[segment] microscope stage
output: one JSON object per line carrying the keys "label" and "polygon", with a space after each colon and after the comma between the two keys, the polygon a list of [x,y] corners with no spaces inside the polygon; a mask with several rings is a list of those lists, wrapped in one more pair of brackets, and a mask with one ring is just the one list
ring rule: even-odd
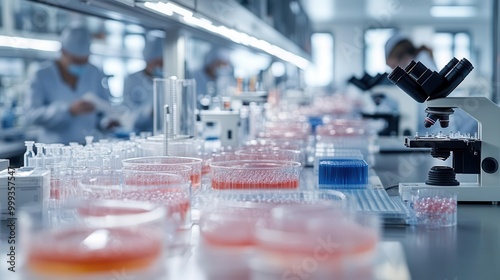
{"label": "microscope stage", "polygon": [[458,186],[438,186],[428,185],[424,183],[399,183],[399,192],[401,196],[402,200],[406,201],[411,199],[411,191],[421,189],[435,189],[452,191],[457,193],[457,197],[458,201],[467,202],[491,202],[495,203],[500,201],[500,186],[483,186],[479,187],[478,183],[462,183]]}

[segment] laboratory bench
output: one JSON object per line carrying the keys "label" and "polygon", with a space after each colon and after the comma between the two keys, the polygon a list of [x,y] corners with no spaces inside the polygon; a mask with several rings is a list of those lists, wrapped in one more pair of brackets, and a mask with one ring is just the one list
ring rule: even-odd
{"label": "laboratory bench", "polygon": [[[500,274],[500,266],[498,262],[500,258],[500,208],[490,203],[478,204],[458,204],[458,221],[456,226],[447,228],[435,229],[430,229],[402,224],[384,225],[382,239],[378,253],[379,260],[376,262],[385,264],[385,272],[389,277],[380,277],[376,279],[427,279],[453,280],[458,279],[498,279]],[[373,168],[388,191],[390,195],[397,195],[398,191],[396,186],[400,182],[418,182],[424,180],[430,167],[436,164],[435,160],[425,151],[399,153],[379,153],[374,156]],[[196,257],[197,253],[196,244],[199,239],[199,228],[195,224],[187,237],[192,243],[176,256],[166,260],[165,277],[159,279],[185,279],[200,280],[209,279],[204,274]],[[5,223],[2,223],[2,248],[0,279],[20,279],[20,273],[12,274],[6,270],[5,261]],[[312,168],[304,168],[304,180],[310,182],[314,177]],[[412,278],[404,276],[408,273]]]}
{"label": "laboratory bench", "polygon": [[[470,279],[500,279],[500,266],[498,262],[500,258],[500,207],[489,203],[466,204],[458,202],[457,227],[437,229],[429,229],[412,226],[384,226],[383,235],[383,241],[397,241],[402,245],[407,263],[412,279],[432,279],[447,280]],[[385,187],[394,187],[388,190],[390,195],[397,195],[397,189],[396,185],[400,182],[420,182],[424,181],[431,166],[435,165],[440,162],[432,158],[429,153],[424,151],[411,153],[382,153],[375,155],[375,169]],[[472,180],[471,176],[462,176],[464,181]],[[459,182],[461,177],[457,176]]]}

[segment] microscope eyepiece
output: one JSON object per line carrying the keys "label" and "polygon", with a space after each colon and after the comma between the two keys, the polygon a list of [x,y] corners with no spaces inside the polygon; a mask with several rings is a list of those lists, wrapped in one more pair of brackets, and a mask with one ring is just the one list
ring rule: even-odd
{"label": "microscope eyepiece", "polygon": [[455,65],[459,63],[459,60],[455,58],[452,58],[439,73],[440,75],[444,77]]}
{"label": "microscope eyepiece", "polygon": [[[389,74],[388,79],[393,83],[404,91],[417,102],[422,103],[428,100],[446,97],[459,85],[474,68],[472,64],[465,58],[460,61],[454,57],[448,63],[439,73],[429,69],[420,62],[411,61],[404,69],[397,67]],[[427,108],[426,111],[428,114],[424,121],[424,126],[428,128],[439,121],[441,127],[445,128],[449,126],[449,115],[453,113],[452,108]]]}
{"label": "microscope eyepiece", "polygon": [[396,67],[390,75],[388,76],[389,80],[399,87],[417,102],[422,103],[429,99],[443,98],[449,95],[465,78],[474,68],[472,64],[466,59],[459,60],[453,57],[448,63],[439,73],[428,68],[420,62],[412,61],[403,69],[400,67]]}
{"label": "microscope eyepiece", "polygon": [[409,76],[405,70],[398,66],[391,73],[388,77],[389,80],[399,87],[404,91],[417,102],[422,103],[427,99],[427,95],[422,88],[413,78]]}

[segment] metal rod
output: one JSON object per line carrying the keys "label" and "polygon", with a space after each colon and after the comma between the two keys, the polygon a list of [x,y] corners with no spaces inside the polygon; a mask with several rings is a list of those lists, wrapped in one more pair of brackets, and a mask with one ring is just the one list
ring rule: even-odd
{"label": "metal rod", "polygon": [[168,155],[168,141],[170,137],[169,129],[170,125],[169,123],[170,121],[170,110],[168,105],[164,105],[164,135],[165,139],[164,148],[164,154],[167,155]]}

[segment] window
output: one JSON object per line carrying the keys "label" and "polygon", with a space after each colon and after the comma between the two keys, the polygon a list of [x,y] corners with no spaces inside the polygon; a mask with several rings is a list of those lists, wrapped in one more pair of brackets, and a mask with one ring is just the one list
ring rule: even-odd
{"label": "window", "polygon": [[392,28],[374,28],[372,29],[366,29],[364,36],[364,55],[365,71],[369,74],[373,76],[379,73],[383,73],[387,71],[388,67],[385,61],[385,45],[386,41],[392,37],[396,30]]}
{"label": "window", "polygon": [[465,32],[436,32],[433,37],[433,56],[438,68],[438,69],[442,69],[453,57],[457,57],[459,59],[465,58],[470,59],[471,57],[471,39],[469,34]]}
{"label": "window", "polygon": [[334,51],[334,39],[332,33],[315,33],[311,35],[312,49],[312,63],[307,70],[305,74],[306,83],[310,86],[315,86],[320,87],[329,85],[332,81],[333,77],[334,59],[333,55]]}

